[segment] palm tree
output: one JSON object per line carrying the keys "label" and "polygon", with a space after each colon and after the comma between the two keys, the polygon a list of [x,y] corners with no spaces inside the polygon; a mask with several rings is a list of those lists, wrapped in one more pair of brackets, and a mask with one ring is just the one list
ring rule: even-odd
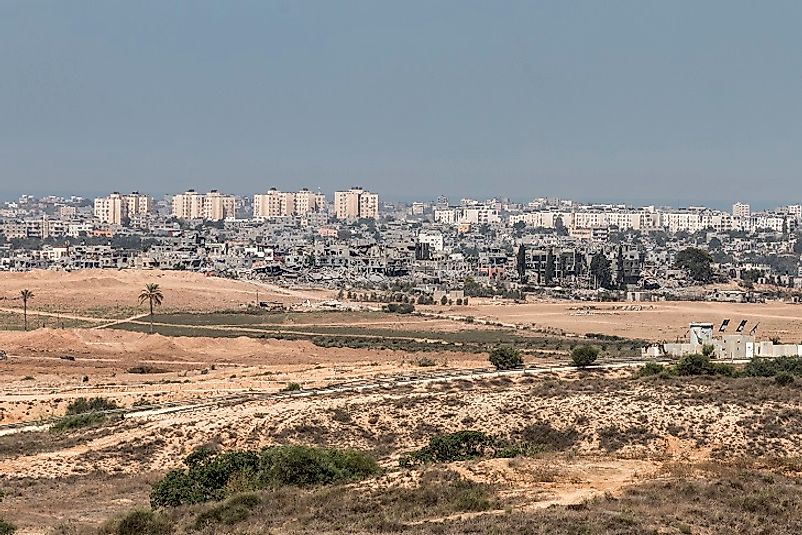
{"label": "palm tree", "polygon": [[153,331],[154,305],[159,306],[161,305],[164,297],[162,292],[160,289],[158,284],[154,283],[149,283],[139,295],[138,299],[141,306],[145,301],[149,302],[150,314],[150,335]]}
{"label": "palm tree", "polygon": [[34,295],[32,291],[28,289],[24,289],[20,291],[20,296],[23,301],[24,313],[24,328],[26,332],[28,329],[27,314],[27,310],[28,300],[34,297]]}

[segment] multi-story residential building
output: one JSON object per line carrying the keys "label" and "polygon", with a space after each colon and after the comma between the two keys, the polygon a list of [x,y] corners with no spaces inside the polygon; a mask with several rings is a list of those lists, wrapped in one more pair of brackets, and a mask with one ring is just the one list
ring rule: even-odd
{"label": "multi-story residential building", "polygon": [[103,223],[113,225],[122,225],[126,222],[128,215],[128,207],[126,199],[117,192],[115,192],[106,197],[96,198],[94,201],[94,217]]}
{"label": "multi-story residential building", "polygon": [[354,187],[347,191],[339,191],[335,192],[335,216],[339,219],[343,220],[354,219],[378,219],[379,198],[377,194],[366,191],[360,187]]}
{"label": "multi-story residential building", "polygon": [[426,244],[434,251],[438,252],[443,251],[444,247],[444,239],[442,233],[435,231],[421,231],[418,236],[418,243],[422,244]]}
{"label": "multi-story residential building", "polygon": [[177,218],[182,219],[199,219],[203,217],[204,213],[204,202],[205,196],[195,191],[193,188],[184,193],[175,195],[172,199],[172,215]]}
{"label": "multi-story residential building", "polygon": [[493,207],[485,205],[470,205],[461,208],[458,222],[472,224],[487,224],[500,222],[500,217],[497,209]]}
{"label": "multi-story residential building", "polygon": [[67,205],[63,205],[58,207],[58,217],[62,219],[67,219],[75,217],[77,214],[77,209],[75,206]]}
{"label": "multi-story residential building", "polygon": [[175,195],[172,200],[172,215],[180,219],[203,219],[213,221],[219,221],[227,218],[231,218],[235,217],[236,209],[236,198],[232,195],[221,194],[218,190],[213,190],[204,195],[198,193],[194,190],[189,190],[182,194]]}
{"label": "multi-story residential building", "polygon": [[304,188],[294,194],[294,215],[305,215],[311,213],[324,212],[326,209],[326,199],[324,194],[319,192],[316,193],[311,191],[306,188]]}
{"label": "multi-story residential building", "polygon": [[445,224],[452,225],[456,222],[456,210],[453,208],[439,208],[434,210],[434,221],[437,223],[441,223]]}
{"label": "multi-story residential building", "polygon": [[292,194],[278,191],[276,188],[272,188],[265,193],[254,195],[253,208],[253,215],[254,219],[270,219],[276,217],[291,215],[286,209],[287,205],[287,196]]}
{"label": "multi-story residential building", "polygon": [[315,193],[305,188],[296,193],[282,192],[275,188],[271,188],[267,193],[254,195],[253,214],[254,219],[269,219],[277,217],[283,217],[321,212],[325,210],[325,196],[320,193]]}
{"label": "multi-story residential building", "polygon": [[136,215],[144,215],[152,213],[154,210],[154,205],[153,198],[149,196],[135,191],[129,194],[123,196],[126,204],[128,217],[132,217]]}
{"label": "multi-story residential building", "polygon": [[204,219],[211,221],[220,221],[229,218],[234,218],[236,213],[236,198],[232,195],[228,195],[222,194],[216,190],[212,190],[204,196]]}
{"label": "multi-story residential building", "polygon": [[740,202],[736,202],[732,207],[732,215],[735,217],[747,218],[751,216],[751,209],[749,204]]}

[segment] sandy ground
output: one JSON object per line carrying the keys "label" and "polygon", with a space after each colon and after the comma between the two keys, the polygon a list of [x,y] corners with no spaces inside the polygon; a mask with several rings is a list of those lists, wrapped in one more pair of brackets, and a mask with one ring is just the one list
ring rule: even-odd
{"label": "sandy ground", "polygon": [[289,304],[300,303],[308,299],[313,301],[327,299],[334,295],[330,292],[313,290],[289,290],[258,282],[239,281],[179,271],[141,270],[84,270],[69,272],[35,270],[28,272],[0,272],[0,308],[23,308],[18,292],[25,287],[32,290],[35,296],[28,305],[32,308],[45,311],[72,314],[81,313],[92,316],[109,317],[125,317],[146,310],[138,305],[137,296],[147,283],[158,283],[165,296],[162,311],[203,311],[236,310],[255,303],[258,291],[260,301],[274,301]]}
{"label": "sandy ground", "polygon": [[[254,448],[286,442],[363,448],[375,452],[385,467],[395,467],[400,454],[423,445],[434,433],[473,428],[496,434],[513,433],[534,422],[546,422],[559,429],[575,428],[578,439],[570,455],[508,461],[494,460],[452,466],[470,478],[498,484],[533,508],[575,503],[608,492],[614,493],[639,480],[658,477],[663,463],[733,455],[802,455],[802,423],[798,410],[799,386],[783,390],[759,380],[668,382],[631,381],[620,376],[585,378],[569,374],[556,378],[472,381],[286,400],[258,399],[236,404],[220,404],[200,411],[150,415],[59,436],[42,432],[0,437],[0,467],[5,495],[0,512],[22,526],[21,534],[43,534],[65,519],[95,524],[115,513],[147,502],[149,485],[196,446],[211,442],[226,448]],[[67,404],[77,397],[105,396],[129,408],[136,403],[207,399],[233,393],[278,391],[292,381],[310,386],[417,369],[418,354],[374,349],[321,348],[308,341],[247,338],[169,337],[118,330],[85,328],[0,331],[0,347],[11,355],[0,363],[0,424],[62,415]],[[0,310],[19,310],[19,288],[33,289],[32,309],[63,315],[96,327],[144,313],[135,298],[146,282],[158,282],[165,293],[164,312],[239,310],[257,298],[290,304],[332,297],[326,292],[290,290],[181,272],[135,271],[85,271],[73,273],[0,273]],[[468,307],[423,307],[428,310],[579,334],[600,333],[652,340],[684,338],[688,322],[732,320],[733,328],[741,318],[760,325],[758,337],[778,336],[784,341],[802,341],[802,306],[785,304],[742,305],[698,302],[592,304],[571,302],[501,304],[474,300]],[[441,318],[378,316],[345,317],[311,314],[291,320],[310,329],[327,326],[381,327],[420,332],[487,328]],[[466,368],[486,365],[486,355],[446,352],[424,354],[444,367]],[[143,366],[149,373],[134,373]]]}
{"label": "sandy ground", "polygon": [[802,339],[802,304],[780,303],[742,304],[703,302],[613,303],[551,302],[519,304],[476,300],[468,306],[429,307],[448,314],[468,315],[500,322],[522,325],[532,325],[543,330],[558,329],[575,334],[598,333],[656,341],[675,341],[678,337],[684,341],[687,337],[688,324],[692,322],[709,322],[718,327],[724,319],[731,319],[728,333],[734,333],[735,328],[742,319],[748,320],[747,331],[759,323],[757,333],[758,338],[766,339],[776,336],[786,343],[800,343]]}
{"label": "sandy ground", "polygon": [[[399,351],[340,348],[321,348],[308,341],[297,341],[253,338],[169,337],[117,330],[71,329],[38,329],[30,332],[0,331],[0,346],[9,353],[8,360],[0,361],[0,423],[11,423],[61,415],[69,402],[77,397],[102,396],[110,398],[125,406],[138,402],[162,402],[194,399],[252,390],[276,391],[293,381],[311,387],[346,380],[414,369],[416,356]],[[487,364],[485,355],[434,352],[426,354],[439,364],[454,367],[475,367]],[[131,373],[134,368],[151,367],[149,373]],[[64,359],[68,355],[76,360]]]}
{"label": "sandy ground", "polygon": [[[276,400],[260,400],[190,412],[133,418],[64,436],[41,433],[0,437],[0,468],[7,491],[0,512],[27,529],[23,533],[48,533],[48,528],[65,519],[96,524],[113,513],[147,502],[148,484],[198,446],[210,443],[229,448],[258,448],[275,443],[302,443],[372,450],[389,471],[397,470],[398,455],[424,445],[433,434],[468,428],[514,437],[531,424],[546,422],[555,428],[577,434],[569,454],[546,454],[532,458],[456,463],[449,466],[470,478],[498,485],[506,496],[517,499],[523,507],[538,508],[558,504],[573,504],[607,493],[616,493],[634,483],[660,477],[667,464],[764,455],[797,456],[802,452],[802,437],[797,407],[798,391],[779,388],[767,380],[724,381],[633,381],[616,374],[585,376],[564,373],[561,377],[470,381],[342,395]],[[96,500],[85,500],[86,495],[102,490]],[[52,503],[62,493],[58,507]]]}

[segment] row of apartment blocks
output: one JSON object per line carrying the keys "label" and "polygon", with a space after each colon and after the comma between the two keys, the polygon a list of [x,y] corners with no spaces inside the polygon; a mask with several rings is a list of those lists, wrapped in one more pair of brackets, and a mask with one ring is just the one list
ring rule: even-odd
{"label": "row of apartment blocks", "polygon": [[300,216],[327,211],[325,195],[319,192],[315,193],[306,188],[304,188],[297,192],[283,192],[272,187],[267,193],[254,195],[253,204],[253,219],[258,220],[267,220],[280,217]]}
{"label": "row of apartment blocks", "polygon": [[[746,208],[747,216],[740,207],[735,215],[705,208],[671,209],[648,207],[639,208],[574,206],[569,209],[540,209],[508,214],[509,225],[523,224],[530,227],[543,228],[565,228],[570,232],[591,229],[617,228],[623,230],[665,230],[672,233],[683,231],[690,232],[711,229],[721,232],[734,231],[752,231],[760,229],[769,229],[776,232],[793,231],[799,225],[802,218],[798,205],[793,205],[771,213],[752,213]],[[501,211],[494,205],[471,205],[435,208],[433,214],[435,222],[450,225],[498,224],[502,222]]]}
{"label": "row of apartment blocks", "polygon": [[[253,195],[253,219],[258,220],[266,220],[282,217],[302,216],[314,213],[324,213],[329,212],[325,194],[304,188],[297,192],[283,192],[273,188],[265,193]],[[171,203],[171,215],[180,219],[199,219],[214,221],[236,218],[237,198],[233,195],[223,194],[216,190],[203,194],[191,189],[183,193],[173,196]],[[135,192],[127,195],[115,192],[105,197],[96,198],[94,202],[94,217],[102,223],[112,225],[125,225],[136,216],[143,216],[154,212],[154,203],[152,197]],[[379,211],[379,196],[360,187],[354,187],[346,191],[336,191],[334,198],[334,213],[337,218],[343,220],[378,219]]]}
{"label": "row of apartment blocks", "polygon": [[[127,223],[130,218],[139,215],[146,215],[154,212],[154,203],[152,197],[136,192],[129,194],[122,194],[115,192],[106,197],[98,198],[94,199],[94,217],[106,224],[115,225],[122,225]],[[74,216],[74,207],[63,207],[68,209],[72,208]]]}
{"label": "row of apartment blocks", "polygon": [[[315,193],[306,188],[296,192],[284,192],[272,187],[267,193],[254,195],[253,206],[253,218],[257,220],[267,220],[280,217],[302,216],[314,213],[323,213],[329,211],[325,195],[319,192]],[[360,187],[354,187],[346,191],[336,191],[334,195],[334,214],[336,218],[341,220],[378,219],[379,213],[379,198],[378,194],[367,191]]]}

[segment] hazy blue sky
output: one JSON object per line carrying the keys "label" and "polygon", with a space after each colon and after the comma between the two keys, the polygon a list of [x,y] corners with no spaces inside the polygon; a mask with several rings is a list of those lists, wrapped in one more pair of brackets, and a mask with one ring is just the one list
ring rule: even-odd
{"label": "hazy blue sky", "polygon": [[503,194],[516,198],[556,195],[590,199],[664,200],[802,200],[802,1],[571,1],[453,0],[338,1],[0,0],[0,191],[101,191],[138,189],[156,192],[215,187],[237,193],[306,186],[327,191],[357,183],[392,198]]}

